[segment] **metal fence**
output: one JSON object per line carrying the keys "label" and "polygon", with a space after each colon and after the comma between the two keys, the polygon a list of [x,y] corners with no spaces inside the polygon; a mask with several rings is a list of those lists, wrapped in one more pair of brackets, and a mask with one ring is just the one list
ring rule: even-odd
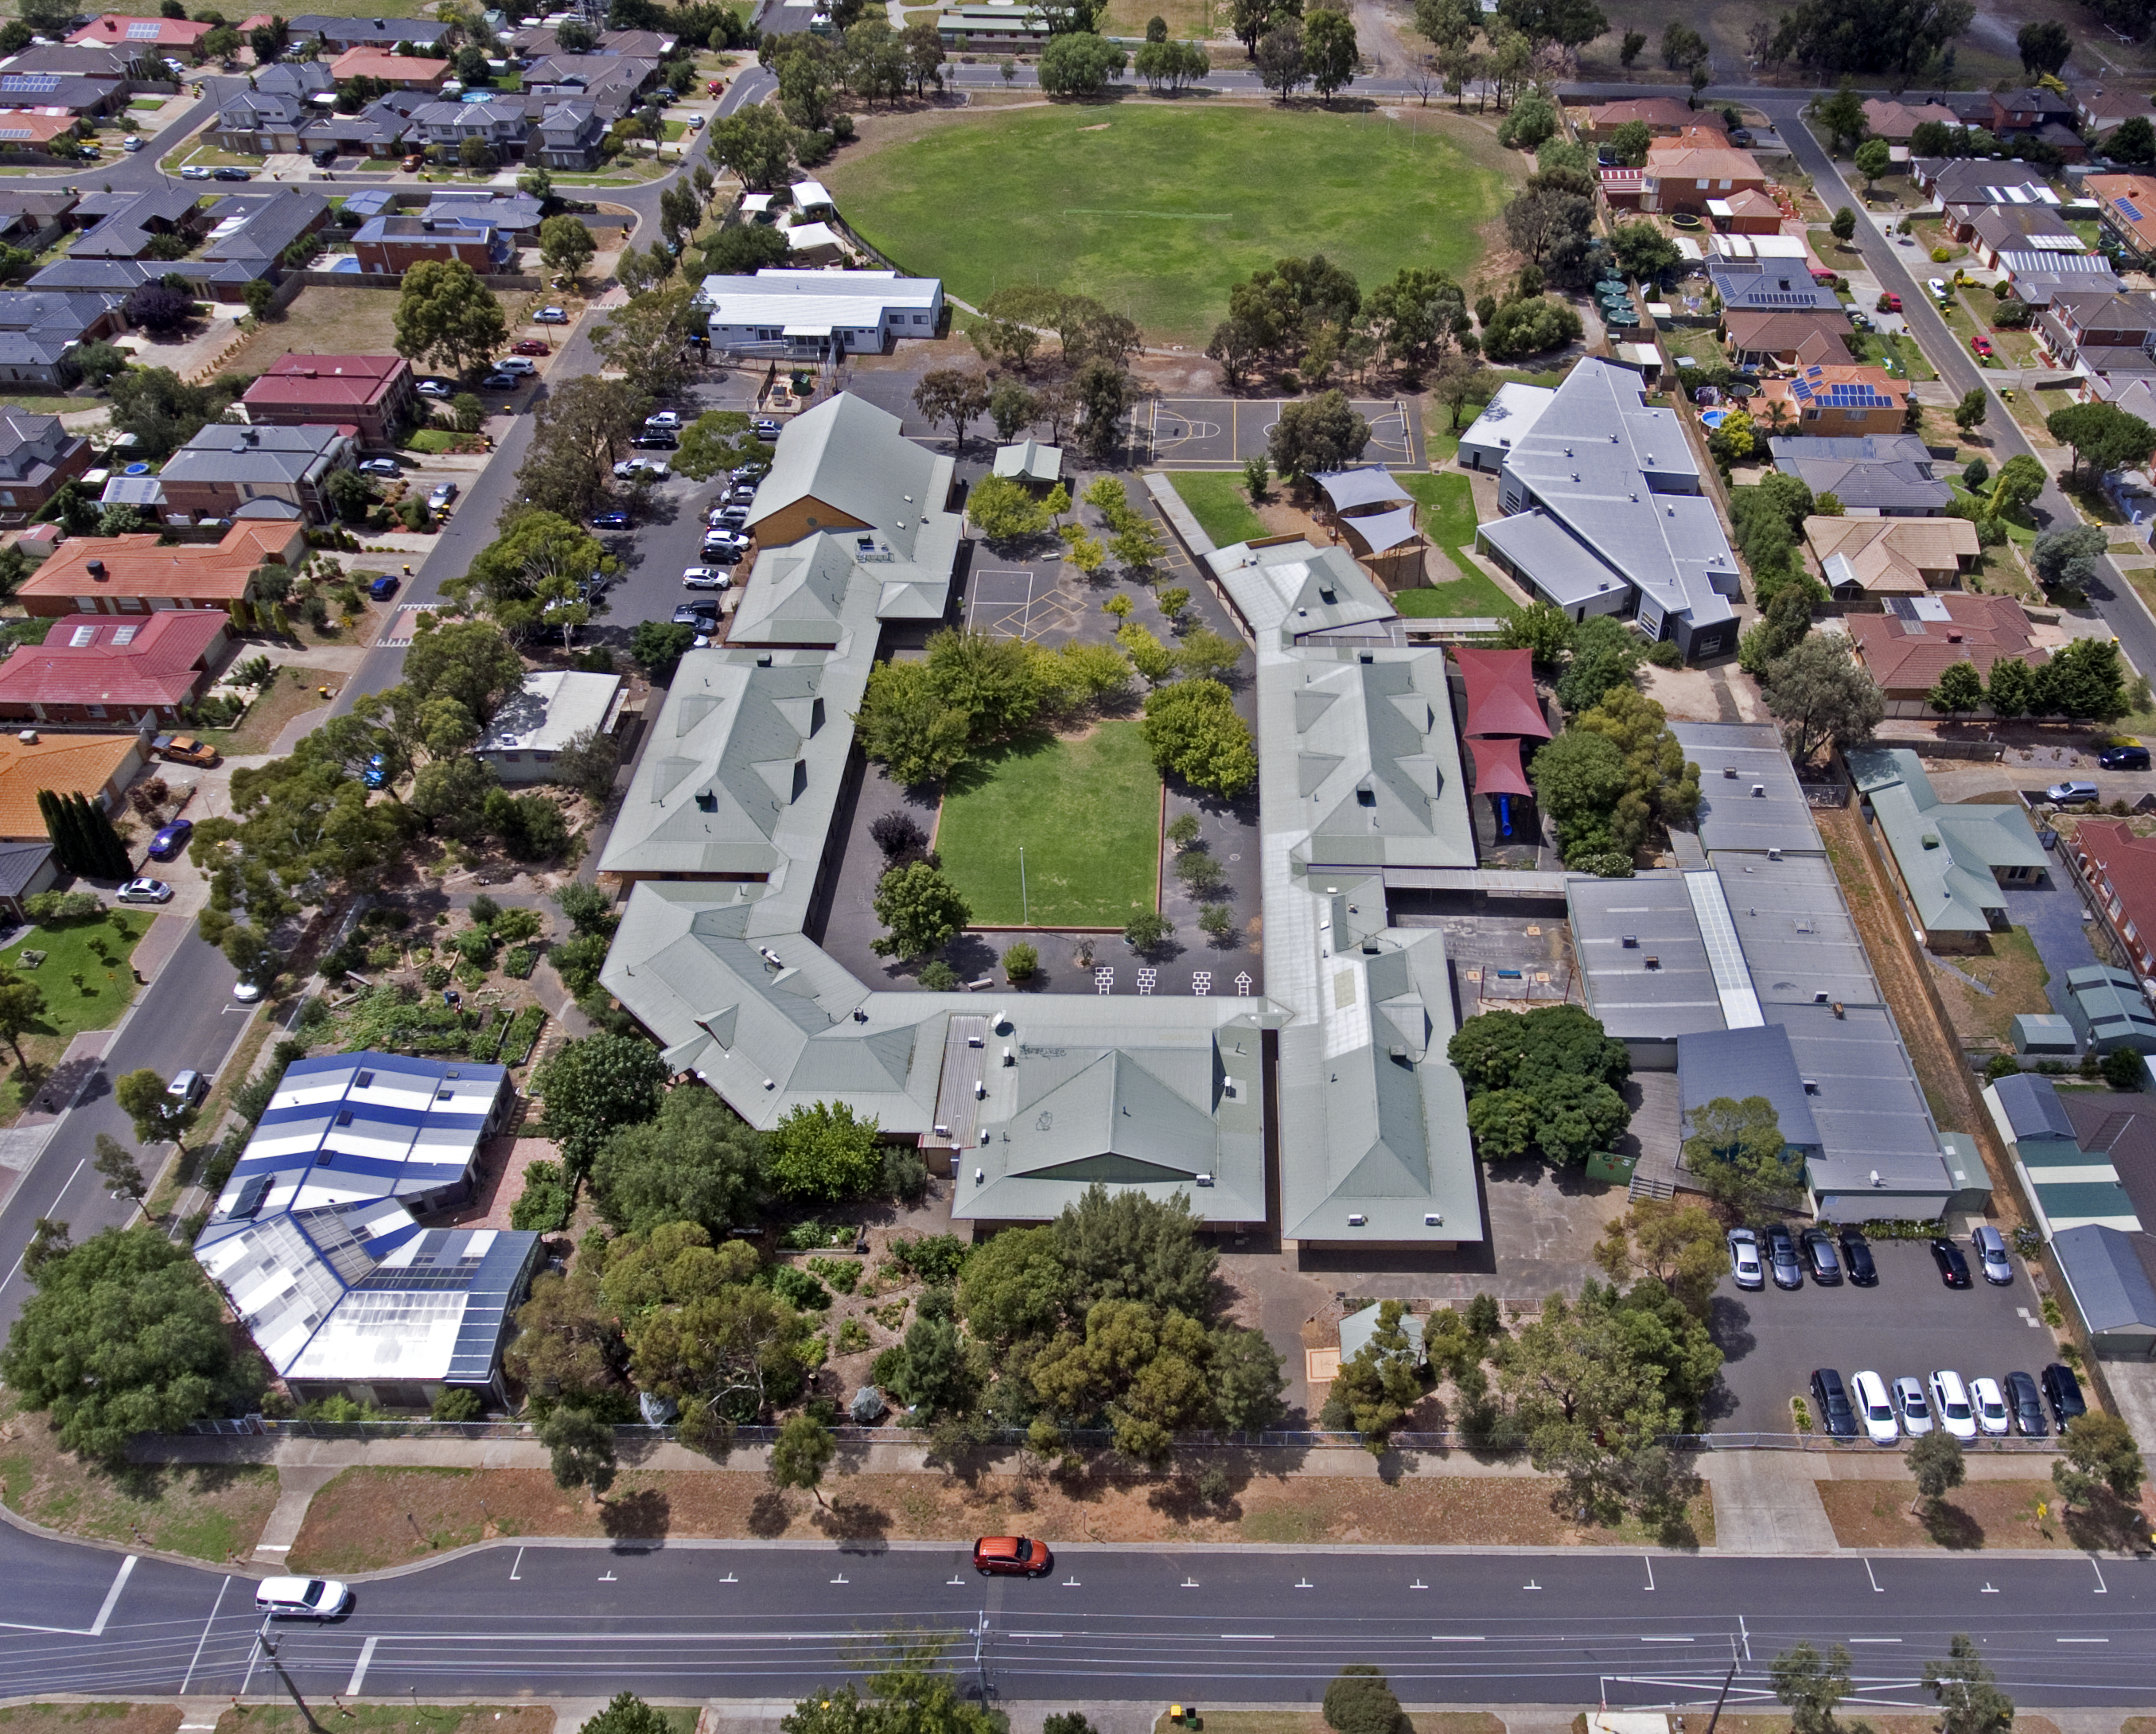
{"label": "metal fence", "polygon": [[[536,1428],[531,1423],[511,1421],[454,1422],[394,1418],[346,1423],[251,1416],[237,1419],[197,1421],[184,1431],[193,1436],[376,1439],[536,1440]],[[1663,1442],[1675,1448],[1702,1451],[1762,1450],[1804,1451],[1863,1450],[1862,1440],[1830,1438],[1820,1434],[1730,1432],[1667,1436]],[[1358,1432],[1269,1431],[1255,1433],[1193,1433],[1179,1443],[1189,1449],[1296,1450],[1366,1448],[1365,1438]],[[1392,1450],[1484,1453],[1486,1448],[1461,1431],[1394,1433],[1387,1443]],[[831,1430],[840,1444],[924,1444],[928,1436],[915,1427],[841,1424]],[[1964,1446],[1971,1454],[2047,1454],[2061,1448],[2055,1438],[1979,1438]],[[679,1432],[672,1426],[624,1425],[613,1428],[618,1440],[629,1446],[673,1442]],[[732,1430],[731,1443],[750,1447],[775,1443],[780,1428],[744,1424]],[[1112,1447],[1113,1435],[1105,1430],[1077,1430],[1064,1436],[1071,1445],[1100,1450]],[[983,1447],[1009,1448],[1022,1445],[1028,1436],[1020,1429],[1006,1429],[983,1436]],[[1486,1452],[1496,1458],[1517,1457],[1521,1452],[1501,1448]]]}

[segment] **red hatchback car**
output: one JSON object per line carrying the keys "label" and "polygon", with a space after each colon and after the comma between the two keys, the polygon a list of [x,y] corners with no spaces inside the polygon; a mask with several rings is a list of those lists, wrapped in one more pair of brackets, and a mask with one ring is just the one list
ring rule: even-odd
{"label": "red hatchback car", "polygon": [[978,1539],[973,1550],[973,1564],[982,1575],[1019,1575],[1042,1577],[1053,1569],[1053,1555],[1045,1543],[1019,1536],[998,1536]]}
{"label": "red hatchback car", "polygon": [[551,346],[544,340],[528,338],[518,342],[512,346],[512,353],[523,356],[534,357],[551,354]]}
{"label": "red hatchback car", "polygon": [[1970,342],[1973,351],[1979,358],[1989,359],[1994,356],[1994,347],[1988,337],[1981,334],[1972,335]]}

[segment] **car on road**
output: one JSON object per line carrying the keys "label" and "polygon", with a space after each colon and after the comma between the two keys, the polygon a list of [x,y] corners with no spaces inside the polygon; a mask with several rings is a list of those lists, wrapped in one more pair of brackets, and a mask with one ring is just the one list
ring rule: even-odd
{"label": "car on road", "polygon": [[1994,355],[1994,347],[1988,337],[1981,333],[1972,334],[1969,342],[1973,352],[1979,358],[1989,360]]}
{"label": "car on road", "polygon": [[1878,299],[1876,311],[1899,313],[1902,311],[1902,300],[1899,294],[1892,291],[1883,291]]}
{"label": "car on road", "polygon": [[174,894],[172,886],[154,877],[141,877],[130,879],[116,893],[116,901],[126,903],[162,904],[170,901]]}
{"label": "car on road", "polygon": [[2050,1430],[2039,1388],[2034,1378],[2025,1371],[2015,1371],[2007,1374],[2003,1383],[2006,1401],[2015,1417],[2017,1431],[2025,1437],[2046,1437]]}
{"label": "car on road", "polygon": [[685,569],[682,578],[685,586],[692,589],[722,589],[731,585],[732,575],[716,565],[693,565]]}
{"label": "car on road", "polygon": [[169,1083],[166,1094],[170,1100],[182,1109],[192,1109],[208,1093],[208,1082],[198,1070],[188,1068],[177,1073]]}
{"label": "car on road", "polygon": [[387,600],[393,597],[399,585],[399,579],[396,574],[382,574],[374,579],[369,587],[369,594],[372,599],[377,601]]}
{"label": "car on road", "polygon": [[255,1612],[273,1618],[310,1618],[326,1620],[342,1614],[352,1603],[352,1592],[347,1585],[337,1580],[292,1577],[270,1577],[259,1582],[255,1594]]}
{"label": "car on road", "polygon": [[2010,1285],[2013,1280],[2013,1269],[2005,1242],[1995,1227],[1984,1223],[1972,1232],[1971,1241],[1985,1280],[1995,1285]]}
{"label": "car on road", "polygon": [[259,1002],[264,996],[264,989],[259,985],[241,979],[234,983],[232,996],[234,1002],[244,1005],[251,1005]]}
{"label": "car on road", "polygon": [[1042,1577],[1053,1569],[1054,1558],[1045,1543],[1019,1536],[980,1537],[973,1546],[973,1565],[983,1575],[1019,1575]]}
{"label": "car on road", "polygon": [[415,388],[418,394],[433,399],[447,401],[455,395],[455,388],[450,382],[434,378],[419,379]]}
{"label": "car on road", "polygon": [[147,850],[151,859],[163,862],[176,859],[186,848],[194,827],[192,820],[177,819],[162,826],[154,835]]}
{"label": "car on road", "polygon": [[1950,1370],[1938,1370],[1928,1376],[1928,1388],[1938,1424],[1944,1431],[1958,1439],[1969,1440],[1975,1438],[1978,1427],[1969,1395],[1958,1373]]}
{"label": "car on road", "polygon": [[1840,1230],[1839,1237],[1844,1263],[1851,1283],[1859,1286],[1874,1285],[1877,1280],[1877,1269],[1871,1251],[1861,1230],[1854,1227],[1845,1227]]}
{"label": "car on road", "polygon": [[206,180],[211,178],[211,171],[208,166],[187,163],[180,169],[179,173],[182,178],[192,180]]}
{"label": "car on road", "polygon": [[2148,770],[2151,768],[2151,754],[2148,747],[2138,744],[2129,744],[2106,749],[2098,754],[2099,767],[2107,769]]}
{"label": "car on road", "polygon": [[384,754],[377,752],[367,758],[362,775],[363,785],[371,790],[380,790],[387,787],[389,780],[389,769],[388,759]]}
{"label": "car on road", "polygon": [[211,178],[222,182],[245,182],[252,179],[252,172],[244,167],[231,165],[216,167],[211,172]]}
{"label": "car on road", "polygon": [[1810,1378],[1810,1388],[1820,1426],[1830,1438],[1855,1438],[1858,1429],[1856,1416],[1840,1373],[1833,1368],[1815,1369]]}
{"label": "car on road", "polygon": [[1905,1434],[1912,1438],[1923,1436],[1933,1430],[1934,1423],[1921,1382],[1912,1376],[1902,1376],[1893,1382],[1892,1393]]}
{"label": "car on road", "polygon": [[1757,1291],[1764,1289],[1764,1276],[1759,1253],[1758,1236],[1752,1228],[1740,1226],[1727,1230],[1727,1239],[1732,1278],[1738,1289]]}
{"label": "car on road", "polygon": [[517,356],[528,357],[547,356],[552,353],[552,346],[546,339],[527,338],[519,341],[511,346],[511,353]]}
{"label": "car on road", "polygon": [[1765,1235],[1767,1263],[1775,1285],[1784,1289],[1795,1289],[1802,1287],[1802,1273],[1793,1237],[1786,1224],[1778,1222],[1768,1225]]}
{"label": "car on road", "polygon": [[427,502],[429,510],[439,513],[449,507],[455,499],[459,491],[458,484],[452,481],[446,481],[439,484],[429,491]]}
{"label": "car on road", "polygon": [[2059,782],[2047,786],[2044,798],[2053,805],[2067,805],[2097,801],[2100,798],[2097,785],[2093,781],[2075,780]]}
{"label": "car on road", "polygon": [[2087,1412],[2087,1406],[2073,1371],[2060,1363],[2046,1365],[2041,1376],[2041,1386],[2056,1428],[2062,1433],[2073,1419]]}
{"label": "car on road", "polygon": [[675,431],[682,425],[679,413],[670,410],[662,410],[653,414],[646,418],[644,424],[648,430]]}
{"label": "car on road", "polygon": [[1899,1429],[1894,1408],[1884,1381],[1876,1371],[1861,1371],[1851,1376],[1851,1387],[1855,1407],[1868,1438],[1876,1444],[1891,1445],[1898,1441]]}
{"label": "car on road", "polygon": [[362,474],[392,478],[400,477],[403,472],[400,466],[395,460],[384,457],[368,459],[362,461],[357,466]]}
{"label": "car on road", "polygon": [[1844,1279],[1832,1235],[1825,1228],[1815,1226],[1805,1229],[1800,1237],[1806,1268],[1814,1283],[1820,1286],[1840,1286]]}
{"label": "car on road", "polygon": [[591,521],[593,527],[605,529],[624,529],[629,527],[629,516],[625,511],[611,510],[594,514]]}
{"label": "car on road", "polygon": [[1969,1382],[1969,1392],[1979,1430],[1989,1436],[2003,1436],[2008,1433],[2010,1423],[2009,1409],[1998,1382],[1989,1376],[1979,1376]]}
{"label": "car on road", "polygon": [[1927,288],[1935,301],[1943,304],[1948,301],[1948,296],[1947,282],[1943,280],[1935,277],[1928,280]]}
{"label": "car on road", "polygon": [[568,317],[564,309],[551,306],[542,308],[532,316],[534,322],[549,324],[568,324]]}
{"label": "car on road", "polygon": [[1972,1285],[1967,1262],[1959,1248],[1950,1241],[1943,1238],[1933,1238],[1930,1243],[1930,1248],[1945,1286],[1950,1289],[1968,1289]]}

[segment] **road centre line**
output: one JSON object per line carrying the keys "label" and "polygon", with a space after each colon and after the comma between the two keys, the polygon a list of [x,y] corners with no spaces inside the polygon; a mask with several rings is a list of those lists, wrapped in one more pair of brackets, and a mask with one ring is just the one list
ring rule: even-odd
{"label": "road centre line", "polygon": [[1432,1634],[1431,1641],[1458,1643],[1478,1643],[1486,1641],[1486,1638],[1481,1634]]}
{"label": "road centre line", "polygon": [[1905,1641],[1900,1638],[1852,1638],[1845,1640],[1851,1644],[1898,1644]]}
{"label": "road centre line", "polygon": [[2055,1639],[2055,1643],[2061,1644],[2108,1644],[2112,1639],[2103,1637],[2064,1637]]}
{"label": "road centre line", "polygon": [[1643,1635],[1637,1640],[1642,1643],[1651,1644],[1692,1644],[1697,1641],[1696,1638],[1686,1636],[1666,1636]]}

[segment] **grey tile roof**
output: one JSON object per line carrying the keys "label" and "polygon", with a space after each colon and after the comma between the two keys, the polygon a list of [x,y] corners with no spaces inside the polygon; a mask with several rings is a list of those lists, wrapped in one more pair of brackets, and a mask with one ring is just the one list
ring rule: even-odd
{"label": "grey tile roof", "polygon": [[2015,162],[1982,159],[1917,159],[1911,167],[1919,172],[1934,198],[1943,204],[2057,204],[2060,201],[2041,172]]}
{"label": "grey tile roof", "polygon": [[445,23],[406,18],[360,18],[300,14],[290,20],[290,29],[294,37],[316,37],[340,49],[361,45],[393,48],[402,40],[428,46],[439,43],[450,27]]}
{"label": "grey tile roof", "polygon": [[[130,195],[116,196],[111,210],[74,242],[68,256],[73,260],[134,259],[143,252],[157,234],[167,232],[194,218],[199,197],[193,187],[183,183],[177,186],[163,185]],[[90,210],[96,201],[85,199],[80,209]]]}
{"label": "grey tile roof", "polygon": [[350,438],[332,426],[236,425],[219,423],[205,426],[167,460],[160,476],[162,481],[291,486],[306,480],[322,481],[350,448]]}
{"label": "grey tile roof", "polygon": [[2074,1126],[2051,1079],[2040,1075],[2016,1072],[1994,1081],[1989,1087],[2006,1119],[2012,1141],[2033,1139],[2076,1141]]}
{"label": "grey tile roof", "polygon": [[1774,437],[1769,445],[1776,470],[1802,480],[1815,495],[1833,492],[1845,507],[1875,510],[1888,516],[1942,512],[1952,498],[1950,486],[1933,478],[1928,453],[1917,435],[1851,438]]}
{"label": "grey tile roof", "polygon": [[1743,265],[1717,259],[1708,262],[1708,275],[1714,290],[1722,298],[1726,311],[1812,310],[1841,311],[1841,305],[1834,291],[1815,282],[1799,263]]}
{"label": "grey tile roof", "polygon": [[[327,209],[327,200],[322,195],[295,187],[278,193],[234,194],[220,200],[210,211],[213,229],[197,257],[208,262],[242,261],[267,268]],[[238,226],[225,233],[225,224],[239,219]]]}
{"label": "grey tile roof", "polygon": [[167,267],[155,262],[122,259],[99,259],[68,256],[56,260],[28,280],[29,290],[53,292],[107,292],[114,301],[122,299],[141,284],[163,274]]}

